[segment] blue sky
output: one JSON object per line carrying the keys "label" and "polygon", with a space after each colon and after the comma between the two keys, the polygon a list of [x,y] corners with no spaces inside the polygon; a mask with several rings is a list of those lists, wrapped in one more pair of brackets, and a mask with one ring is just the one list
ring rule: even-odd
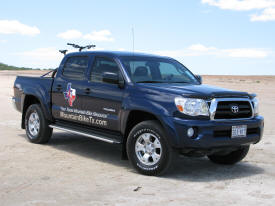
{"label": "blue sky", "polygon": [[132,51],[132,28],[134,28],[135,40],[135,51],[167,55],[175,58],[184,64],[195,73],[200,74],[275,75],[275,0],[174,0],[168,1],[156,0],[141,0],[137,1],[123,0],[110,1],[106,0],[50,1],[16,1],[10,0],[1,2],[0,25],[0,62],[18,66],[53,68],[58,66],[62,56],[57,49],[70,49],[65,43],[70,42],[81,44],[96,44],[98,50],[121,50]]}

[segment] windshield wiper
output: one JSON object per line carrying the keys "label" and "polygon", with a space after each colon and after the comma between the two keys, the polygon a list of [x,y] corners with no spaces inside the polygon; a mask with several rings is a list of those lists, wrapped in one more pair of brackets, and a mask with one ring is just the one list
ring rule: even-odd
{"label": "windshield wiper", "polygon": [[148,80],[146,81],[139,81],[135,83],[166,83],[162,81]]}

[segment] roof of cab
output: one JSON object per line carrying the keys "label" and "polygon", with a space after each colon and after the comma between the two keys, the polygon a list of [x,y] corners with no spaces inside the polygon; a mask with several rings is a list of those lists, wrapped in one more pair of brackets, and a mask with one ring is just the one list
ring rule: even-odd
{"label": "roof of cab", "polygon": [[111,57],[123,57],[127,56],[136,57],[149,57],[166,58],[170,58],[168,57],[158,55],[142,53],[138,52],[134,52],[120,51],[84,51],[82,52],[72,52],[67,54],[66,56],[72,56],[95,55],[99,55]]}

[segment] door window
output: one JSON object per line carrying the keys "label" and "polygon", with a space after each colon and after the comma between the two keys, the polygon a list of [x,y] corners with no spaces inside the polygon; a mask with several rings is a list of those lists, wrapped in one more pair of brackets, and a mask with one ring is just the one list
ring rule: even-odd
{"label": "door window", "polygon": [[84,79],[85,75],[85,72],[88,66],[88,57],[87,57],[81,56],[83,57],[69,57],[64,66],[63,71],[63,76],[72,79]]}
{"label": "door window", "polygon": [[91,75],[90,80],[93,82],[102,82],[102,77],[104,72],[109,72],[119,74],[119,68],[116,63],[116,62],[110,59],[102,57],[98,57],[96,58],[91,71]]}

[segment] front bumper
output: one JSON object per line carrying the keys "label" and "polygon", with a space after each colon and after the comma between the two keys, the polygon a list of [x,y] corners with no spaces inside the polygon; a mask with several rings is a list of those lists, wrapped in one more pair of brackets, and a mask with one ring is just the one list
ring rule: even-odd
{"label": "front bumper", "polygon": [[[169,121],[170,126],[166,129],[171,143],[173,147],[181,149],[188,149],[186,148],[195,149],[211,149],[225,147],[234,147],[244,145],[254,144],[260,141],[262,137],[263,133],[264,125],[264,118],[261,116],[257,116],[251,119],[241,120],[228,120],[224,121],[206,120],[189,120],[171,117]],[[247,136],[238,138],[231,138],[231,130],[232,126],[236,126],[238,125],[247,125]],[[187,136],[187,129],[191,127],[196,128],[197,130],[197,135],[194,139]]]}

